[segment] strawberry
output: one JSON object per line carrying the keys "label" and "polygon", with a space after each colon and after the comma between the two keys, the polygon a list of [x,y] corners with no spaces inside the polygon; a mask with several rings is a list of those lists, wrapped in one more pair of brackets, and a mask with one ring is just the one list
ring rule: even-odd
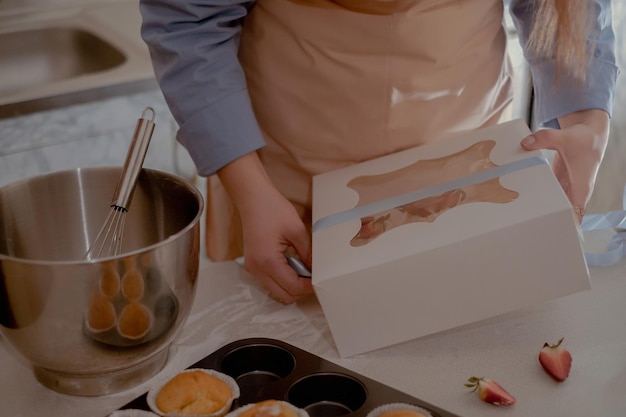
{"label": "strawberry", "polygon": [[562,382],[568,377],[570,371],[572,360],[570,352],[561,346],[563,339],[562,337],[555,345],[551,345],[545,342],[540,352],[538,358],[540,363],[546,372],[557,381]]}
{"label": "strawberry", "polygon": [[480,398],[484,401],[491,404],[499,406],[509,406],[515,404],[516,400],[512,395],[507,392],[504,388],[494,381],[488,378],[470,377],[465,385],[467,388],[473,388],[472,392],[477,391]]}

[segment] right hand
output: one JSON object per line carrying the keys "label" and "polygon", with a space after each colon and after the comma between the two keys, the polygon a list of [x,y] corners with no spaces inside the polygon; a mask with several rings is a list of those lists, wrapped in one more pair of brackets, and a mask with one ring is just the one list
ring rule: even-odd
{"label": "right hand", "polygon": [[284,254],[288,249],[294,248],[306,265],[310,265],[311,247],[309,234],[303,222],[291,203],[286,200],[275,188],[263,194],[256,204],[256,210],[241,215],[244,235],[245,268],[262,282],[274,299],[284,303],[290,303],[313,292],[310,278],[302,278],[289,266]]}
{"label": "right hand", "polygon": [[288,249],[293,248],[306,265],[310,267],[311,261],[311,241],[309,233],[294,207],[273,185],[267,176],[256,154],[252,153],[242,157],[223,168],[217,173],[240,213],[243,227],[245,264],[246,270],[259,279],[268,290],[273,298],[283,303],[291,303],[304,296],[313,293],[311,278],[301,278],[288,264],[284,254]]}

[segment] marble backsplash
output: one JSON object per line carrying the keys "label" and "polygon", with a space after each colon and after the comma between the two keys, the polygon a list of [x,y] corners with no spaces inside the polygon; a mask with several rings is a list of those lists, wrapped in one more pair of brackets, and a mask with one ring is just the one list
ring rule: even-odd
{"label": "marble backsplash", "polygon": [[91,5],[100,4],[109,4],[125,0],[0,0],[0,15],[5,14],[27,12],[33,10],[41,11],[43,9],[49,10],[62,7]]}
{"label": "marble backsplash", "polygon": [[195,168],[185,149],[175,139],[177,125],[173,119],[160,92],[155,90],[134,95],[126,96],[8,119],[0,120],[0,187],[20,179],[55,171],[93,166],[122,165],[124,161],[137,121],[145,107],[151,107],[156,111],[155,128],[144,166],[177,174],[193,181],[196,180]]}

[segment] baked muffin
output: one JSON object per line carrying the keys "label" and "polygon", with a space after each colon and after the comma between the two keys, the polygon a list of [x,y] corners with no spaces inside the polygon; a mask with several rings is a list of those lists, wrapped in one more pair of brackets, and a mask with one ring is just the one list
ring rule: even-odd
{"label": "baked muffin", "polygon": [[99,333],[107,331],[115,326],[117,318],[114,306],[104,294],[98,292],[98,293],[93,294],[89,302],[87,315],[86,318],[86,325],[90,332],[95,333]]}
{"label": "baked muffin", "polygon": [[124,307],[120,313],[117,328],[120,335],[128,339],[135,340],[144,337],[150,330],[152,326],[153,320],[152,314],[146,306],[139,302],[130,302]]}
{"label": "baked muffin", "polygon": [[214,417],[220,417],[224,415],[230,410],[233,400],[239,397],[239,388],[233,378],[216,371],[204,369],[189,369],[176,375],[159,388],[152,390],[148,393],[148,404],[153,411],[165,416],[184,416],[188,415]]}
{"label": "baked muffin", "polygon": [[143,297],[145,284],[144,283],[144,279],[140,271],[136,269],[131,269],[126,272],[122,280],[122,292],[128,300],[138,300]]}
{"label": "baked muffin", "polygon": [[143,267],[148,268],[152,266],[152,262],[150,253],[148,252],[149,253],[145,253],[140,256],[140,263]]}
{"label": "baked muffin", "polygon": [[[378,415],[378,417],[426,417],[428,416],[420,412],[412,410],[394,410],[390,411],[384,412]],[[430,414],[427,415],[430,416]]]}
{"label": "baked muffin", "polygon": [[390,403],[378,407],[368,413],[366,417],[432,417],[433,415],[428,411],[420,407],[414,405],[401,403]]}
{"label": "baked muffin", "polygon": [[297,408],[289,403],[282,401],[270,399],[256,403],[247,405],[236,410],[230,413],[227,417],[305,417],[309,415],[306,412]]}
{"label": "baked muffin", "polygon": [[137,269],[137,259],[136,255],[133,255],[122,258],[122,262],[125,271],[128,271],[133,269]]}
{"label": "baked muffin", "polygon": [[114,297],[118,293],[120,289],[120,277],[118,272],[116,263],[112,261],[108,261],[103,263],[101,267],[101,275],[99,285],[100,291],[106,296],[110,298]]}
{"label": "baked muffin", "polygon": [[142,410],[138,409],[125,409],[123,410],[117,410],[112,413],[107,417],[159,417],[158,415],[149,411]]}

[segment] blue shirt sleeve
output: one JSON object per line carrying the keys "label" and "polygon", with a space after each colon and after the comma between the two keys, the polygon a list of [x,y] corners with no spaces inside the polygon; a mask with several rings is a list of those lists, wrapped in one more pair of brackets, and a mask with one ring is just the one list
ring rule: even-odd
{"label": "blue shirt sleeve", "polygon": [[241,30],[241,22],[255,1],[231,0],[140,0],[140,9],[142,16],[141,34],[149,49],[156,78],[173,115],[179,125],[177,139],[188,150],[201,176],[210,176],[225,165],[243,155],[258,149],[265,144],[261,131],[255,118],[246,85],[245,75],[237,57]]}
{"label": "blue shirt sleeve", "polygon": [[588,37],[588,43],[594,47],[589,63],[584,84],[560,73],[559,80],[555,85],[555,63],[553,59],[546,59],[536,56],[526,48],[534,12],[533,0],[511,0],[510,9],[526,59],[529,64],[534,87],[535,101],[533,117],[538,126],[558,128],[558,117],[572,112],[589,109],[602,109],[612,115],[616,83],[619,71],[616,65],[615,52],[615,39],[612,26],[611,0],[594,0],[591,32]]}

